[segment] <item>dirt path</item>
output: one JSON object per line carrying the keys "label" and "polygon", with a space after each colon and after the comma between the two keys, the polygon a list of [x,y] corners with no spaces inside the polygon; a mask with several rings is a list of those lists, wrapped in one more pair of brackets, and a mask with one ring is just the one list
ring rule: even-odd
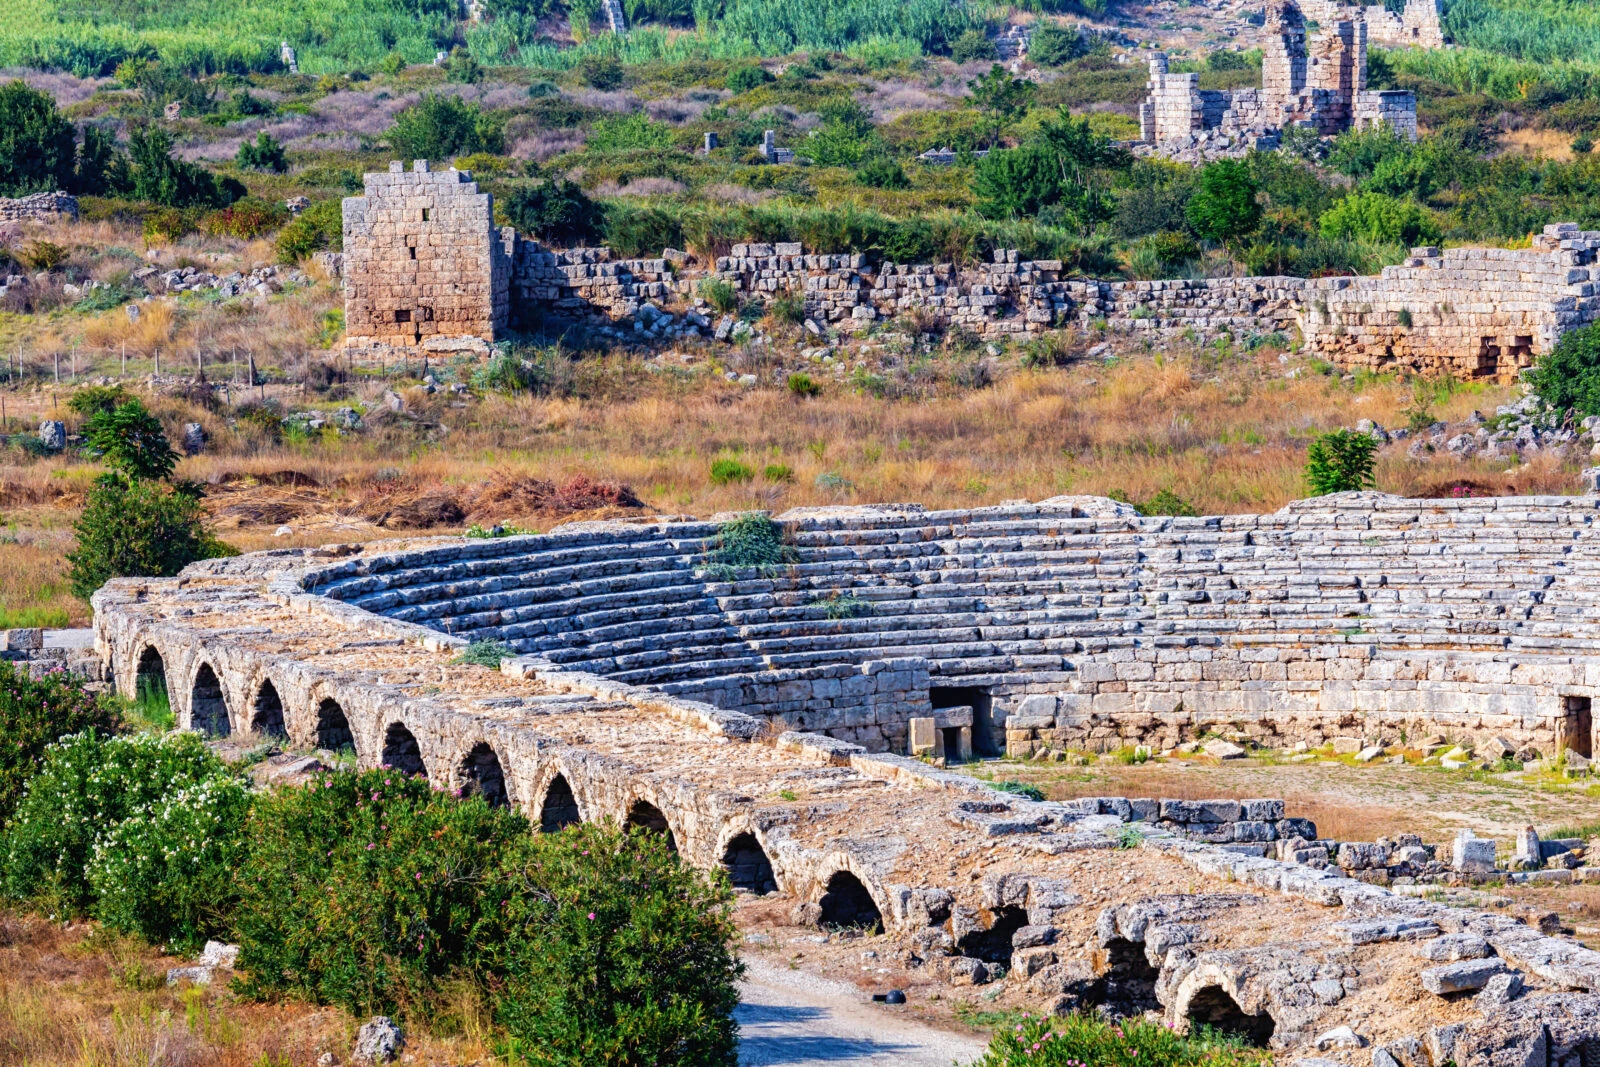
{"label": "dirt path", "polygon": [[901,1009],[870,1003],[858,989],[798,970],[774,967],[760,960],[747,958],[748,974],[741,986],[742,1000],[734,1015],[741,1025],[740,1064],[744,1067],[813,1067],[817,1065],[872,1065],[876,1067],[942,1067],[970,1063],[983,1053],[986,1041],[939,1030],[904,1016]]}
{"label": "dirt path", "polygon": [[1600,798],[1582,785],[1558,786],[1520,781],[1517,776],[1474,777],[1463,771],[1379,763],[1357,766],[1331,762],[1293,764],[1254,759],[1219,762],[1166,760],[1137,765],[1098,763],[1085,767],[995,761],[966,765],[970,773],[996,780],[1012,779],[1038,785],[1051,800],[1100,795],[1145,797],[1204,798],[1283,797],[1292,815],[1313,818],[1322,834],[1344,840],[1368,840],[1402,831],[1420,833],[1429,842],[1449,841],[1458,829],[1469,828],[1481,836],[1505,838],[1531,823],[1543,833],[1558,827],[1588,824],[1600,820]]}

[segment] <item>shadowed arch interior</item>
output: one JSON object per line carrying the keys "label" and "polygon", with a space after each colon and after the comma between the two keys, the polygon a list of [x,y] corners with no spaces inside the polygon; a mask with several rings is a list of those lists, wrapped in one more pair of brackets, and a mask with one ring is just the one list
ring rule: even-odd
{"label": "shadowed arch interior", "polygon": [[1220,986],[1207,986],[1196,993],[1189,1003],[1187,1017],[1192,1025],[1209,1026],[1224,1034],[1240,1037],[1254,1047],[1266,1048],[1275,1030],[1275,1023],[1269,1014],[1252,1015],[1245,1013],[1235,1000]]}
{"label": "shadowed arch interior", "polygon": [[721,859],[734,889],[743,889],[758,895],[765,895],[778,889],[772,865],[754,833],[746,832],[737,835],[728,844]]}
{"label": "shadowed arch interior", "polygon": [[557,832],[567,827],[581,822],[581,813],[571,786],[563,775],[558,774],[551,782],[546,792],[540,815],[540,824],[542,832]]}
{"label": "shadowed arch interior", "polygon": [[421,756],[420,748],[414,736],[404,724],[396,722],[390,724],[386,731],[383,744],[381,763],[407,775],[427,776],[427,769]]}
{"label": "shadowed arch interior", "polygon": [[263,682],[257,693],[252,710],[251,731],[259,735],[285,739],[287,735],[282,701],[273,683],[269,680]]}
{"label": "shadowed arch interior", "polygon": [[626,830],[642,829],[665,834],[668,847],[671,851],[677,852],[675,837],[664,814],[652,804],[643,800],[636,800],[630,808],[625,826]]}
{"label": "shadowed arch interior", "polygon": [[168,689],[165,666],[162,656],[153,646],[147,646],[140,655],[136,671],[134,699],[144,701],[159,693],[164,700]]}
{"label": "shadowed arch interior", "polygon": [[1160,971],[1149,963],[1143,944],[1116,936],[1105,944],[1106,973],[1102,976],[1105,1003],[1122,1015],[1133,1016],[1161,1008],[1155,994],[1155,988]]}
{"label": "shadowed arch interior", "polygon": [[962,955],[974,957],[988,962],[1009,963],[1013,952],[1012,941],[1015,932],[1028,924],[1026,909],[1014,906],[1003,906],[990,913],[991,922],[988,928],[968,931],[957,943],[957,952]]}
{"label": "shadowed arch interior", "polygon": [[487,742],[478,742],[463,759],[460,770],[463,783],[462,796],[481,796],[490,807],[499,808],[509,806],[502,765],[493,748]]}
{"label": "shadowed arch interior", "polygon": [[820,921],[823,926],[863,928],[877,933],[883,929],[881,912],[864,885],[854,874],[841,870],[832,875],[819,902],[822,912]]}
{"label": "shadowed arch interior", "polygon": [[192,729],[213,736],[227,736],[230,732],[230,723],[223,691],[215,673],[208,664],[202,664],[196,672],[190,699],[190,724]]}
{"label": "shadowed arch interior", "polygon": [[318,705],[316,729],[316,743],[318,747],[336,752],[346,748],[354,750],[353,735],[347,718],[340,704],[332,698],[326,698]]}

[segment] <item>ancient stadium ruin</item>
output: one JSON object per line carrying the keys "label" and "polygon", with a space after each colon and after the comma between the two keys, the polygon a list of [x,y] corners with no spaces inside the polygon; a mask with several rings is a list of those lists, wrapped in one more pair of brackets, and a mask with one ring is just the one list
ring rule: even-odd
{"label": "ancient stadium ruin", "polygon": [[[1511,918],[1377,885],[1360,862],[1334,867],[1315,827],[1276,800],[1030,802],[910,754],[1031,753],[1043,746],[1170,745],[1219,734],[1275,745],[1412,732],[1592,753],[1600,499],[1419,500],[1346,493],[1259,516],[1148,519],[1109,499],[1073,497],[941,513],[910,505],[798,509],[777,517],[792,561],[760,570],[717,563],[718,522],[577,523],[540,536],[433,539],[265,552],[193,565],[178,579],[114,579],[94,596],[98,655],[120,692],[164,677],[181,726],[219,733],[254,731],[426,776],[438,786],[514,805],[545,831],[600,818],[667,834],[686,863],[725,870],[742,891],[792,897],[796,922],[885,933],[895,958],[961,985],[1008,973],[1007,988],[1037,1010],[1157,1011],[1174,1026],[1214,1025],[1283,1054],[1400,1067],[1590,1063],[1600,1049],[1600,954]],[[507,644],[499,671],[459,660],[471,640]],[[1429,850],[1398,840],[1392,854],[1425,865]]]}

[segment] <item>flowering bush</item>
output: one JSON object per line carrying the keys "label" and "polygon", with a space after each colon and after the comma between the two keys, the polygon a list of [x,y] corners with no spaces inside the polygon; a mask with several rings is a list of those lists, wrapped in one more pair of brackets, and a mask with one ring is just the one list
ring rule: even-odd
{"label": "flowering bush", "polygon": [[95,897],[94,914],[113,929],[135,933],[185,952],[197,951],[209,937],[228,935],[237,899],[237,872],[244,858],[241,830],[252,799],[242,783],[231,776],[217,775],[163,797],[148,809],[129,816],[98,839],[86,876]]}
{"label": "flowering bush", "polygon": [[1247,1047],[1238,1039],[1205,1029],[1192,1036],[1182,1036],[1164,1024],[1131,1019],[1111,1024],[1092,1016],[1072,1015],[1049,1018],[1024,1017],[1022,1022],[996,1033],[986,1053],[973,1067],[1181,1067],[1270,1067],[1272,1060],[1268,1052]]}
{"label": "flowering bush", "polygon": [[164,796],[225,774],[224,767],[196,734],[136,735],[106,738],[93,728],[47,746],[41,771],[26,783],[24,794],[4,835],[4,892],[12,898],[30,900],[62,913],[86,915],[96,898],[87,876],[87,868],[102,838],[131,816],[146,815]]}
{"label": "flowering bush", "polygon": [[242,989],[261,998],[288,995],[341,1006],[356,1014],[425,1015],[438,982],[467,967],[486,923],[495,917],[495,905],[484,896],[508,843],[527,832],[526,820],[508,810],[490,808],[480,799],[457,801],[398,771],[383,770],[354,774],[331,774],[301,789],[288,789],[260,798],[246,826],[251,863],[239,872],[244,902],[235,931],[241,947],[239,966],[250,973]]}
{"label": "flowering bush", "polygon": [[26,780],[39,771],[47,745],[65,735],[91,728],[110,734],[116,718],[108,705],[87,693],[68,673],[53,673],[36,680],[8,661],[0,661],[0,826],[4,826],[20,798]]}

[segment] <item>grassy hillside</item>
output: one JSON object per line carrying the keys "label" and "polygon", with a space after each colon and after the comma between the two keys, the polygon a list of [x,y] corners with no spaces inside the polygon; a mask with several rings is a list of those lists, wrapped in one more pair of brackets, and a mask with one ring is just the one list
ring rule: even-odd
{"label": "grassy hillside", "polygon": [[1445,22],[1447,32],[1459,45],[1540,63],[1576,61],[1600,62],[1600,5],[1590,0],[1453,0],[1447,7]]}

